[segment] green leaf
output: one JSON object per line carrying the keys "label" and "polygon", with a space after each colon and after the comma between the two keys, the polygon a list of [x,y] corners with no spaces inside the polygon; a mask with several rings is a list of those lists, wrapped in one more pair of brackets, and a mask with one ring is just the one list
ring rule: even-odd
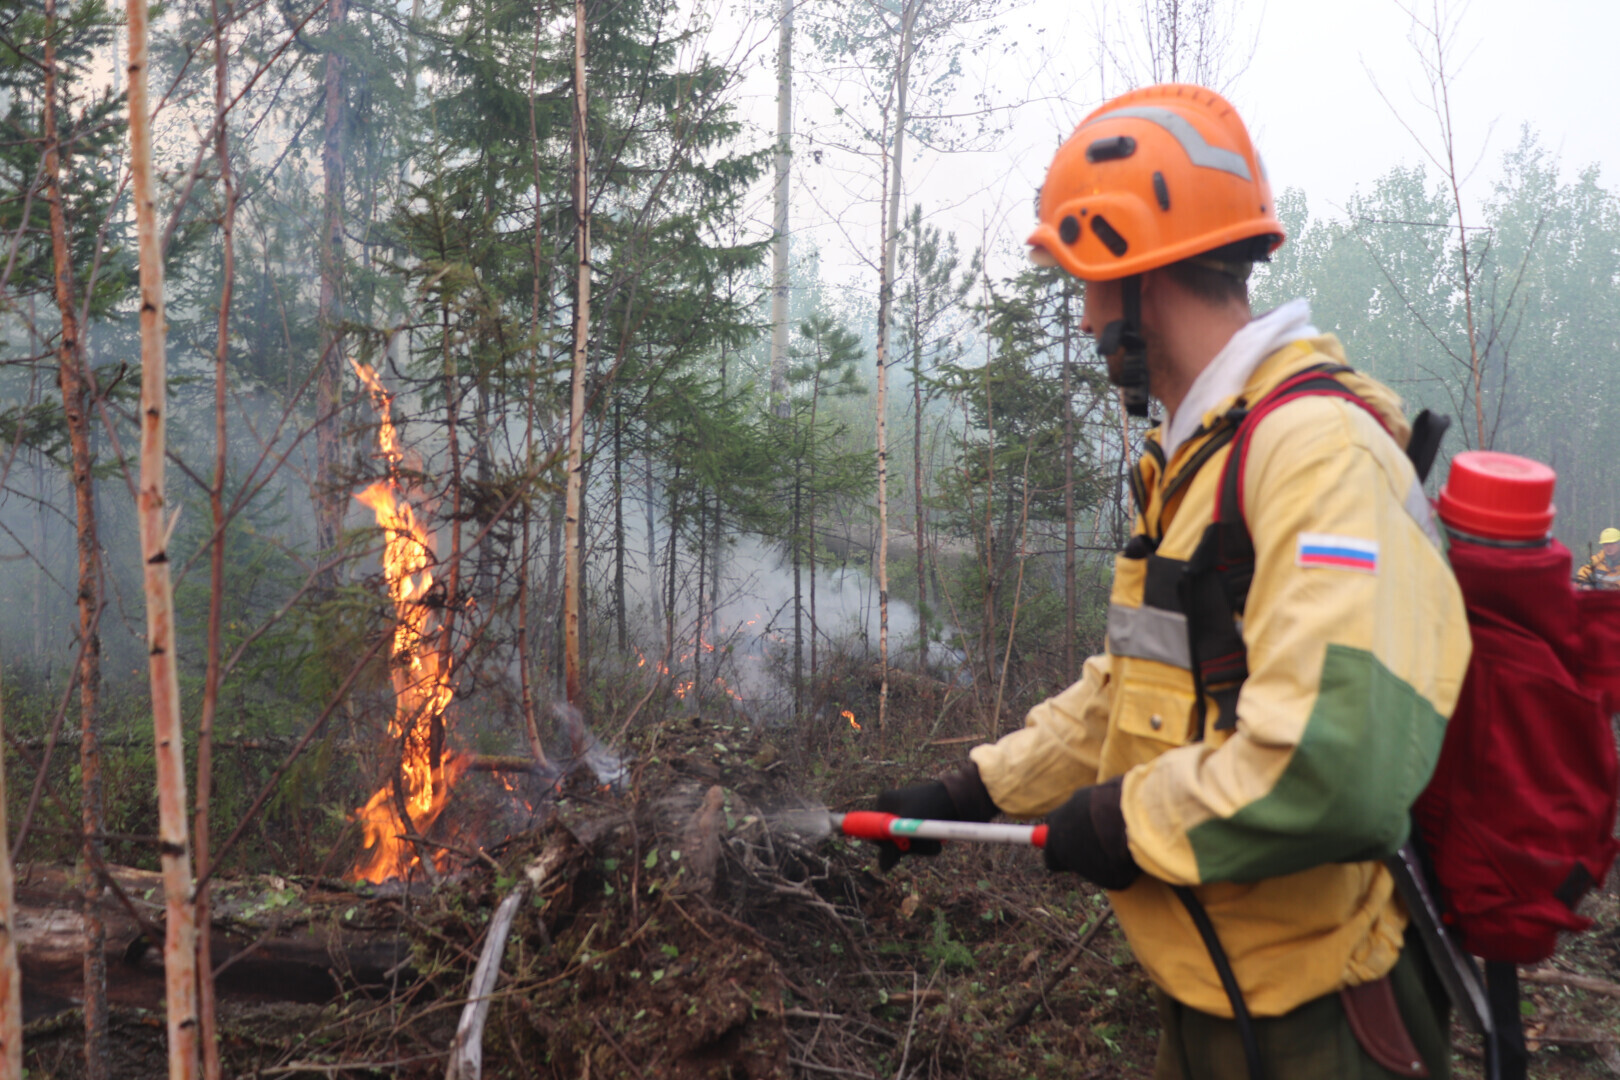
{"label": "green leaf", "polygon": [[650,870],[656,867],[658,863],[658,851],[656,848],[648,852],[643,862],[644,868]]}

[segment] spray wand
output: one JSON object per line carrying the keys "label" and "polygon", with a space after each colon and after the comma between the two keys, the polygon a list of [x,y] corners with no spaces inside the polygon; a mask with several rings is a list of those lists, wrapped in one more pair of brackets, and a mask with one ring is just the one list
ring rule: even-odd
{"label": "spray wand", "polygon": [[856,811],[842,814],[832,813],[828,815],[832,828],[847,836],[866,840],[894,842],[902,851],[908,850],[911,839],[957,840],[1012,844],[1045,848],[1048,825],[1025,825],[908,818],[878,811]]}

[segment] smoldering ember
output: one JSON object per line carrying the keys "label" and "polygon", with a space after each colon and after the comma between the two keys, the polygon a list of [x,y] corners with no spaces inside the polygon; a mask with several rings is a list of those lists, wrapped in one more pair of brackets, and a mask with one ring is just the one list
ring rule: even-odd
{"label": "smoldering ember", "polygon": [[1620,393],[1620,127],[1586,119],[1605,96],[1620,8],[1578,0],[1526,17],[1500,0],[1345,5],[1239,0],[862,0],[178,3],[8,0],[0,52],[0,1080],[255,1078],[1042,1078],[1400,1075],[1594,1077],[1620,1074],[1620,888],[1612,884],[1620,650]]}

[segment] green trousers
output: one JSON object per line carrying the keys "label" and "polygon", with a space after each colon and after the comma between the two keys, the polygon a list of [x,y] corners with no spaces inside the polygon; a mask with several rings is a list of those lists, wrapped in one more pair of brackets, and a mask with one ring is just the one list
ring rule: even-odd
{"label": "green trousers", "polygon": [[[1356,1041],[1337,993],[1311,1001],[1280,1017],[1252,1021],[1267,1080],[1398,1080],[1398,1075],[1376,1064]],[[1236,1022],[1188,1008],[1161,991],[1157,993],[1161,1029],[1154,1080],[1248,1080],[1248,1068]],[[1413,1042],[1434,1080],[1450,1079],[1449,1003],[1414,934],[1409,934],[1401,956],[1390,977],[1396,1000]]]}

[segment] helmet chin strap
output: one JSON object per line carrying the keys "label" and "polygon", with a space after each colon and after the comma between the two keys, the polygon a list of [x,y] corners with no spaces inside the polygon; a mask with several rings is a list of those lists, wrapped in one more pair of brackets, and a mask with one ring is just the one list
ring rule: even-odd
{"label": "helmet chin strap", "polygon": [[1105,360],[1112,360],[1117,352],[1121,354],[1118,363],[1111,366],[1118,372],[1117,377],[1111,375],[1111,381],[1121,388],[1127,414],[1138,417],[1147,417],[1150,397],[1149,375],[1146,360],[1146,344],[1141,331],[1141,275],[1133,275],[1122,279],[1123,318],[1108,323],[1098,339],[1097,350]]}

